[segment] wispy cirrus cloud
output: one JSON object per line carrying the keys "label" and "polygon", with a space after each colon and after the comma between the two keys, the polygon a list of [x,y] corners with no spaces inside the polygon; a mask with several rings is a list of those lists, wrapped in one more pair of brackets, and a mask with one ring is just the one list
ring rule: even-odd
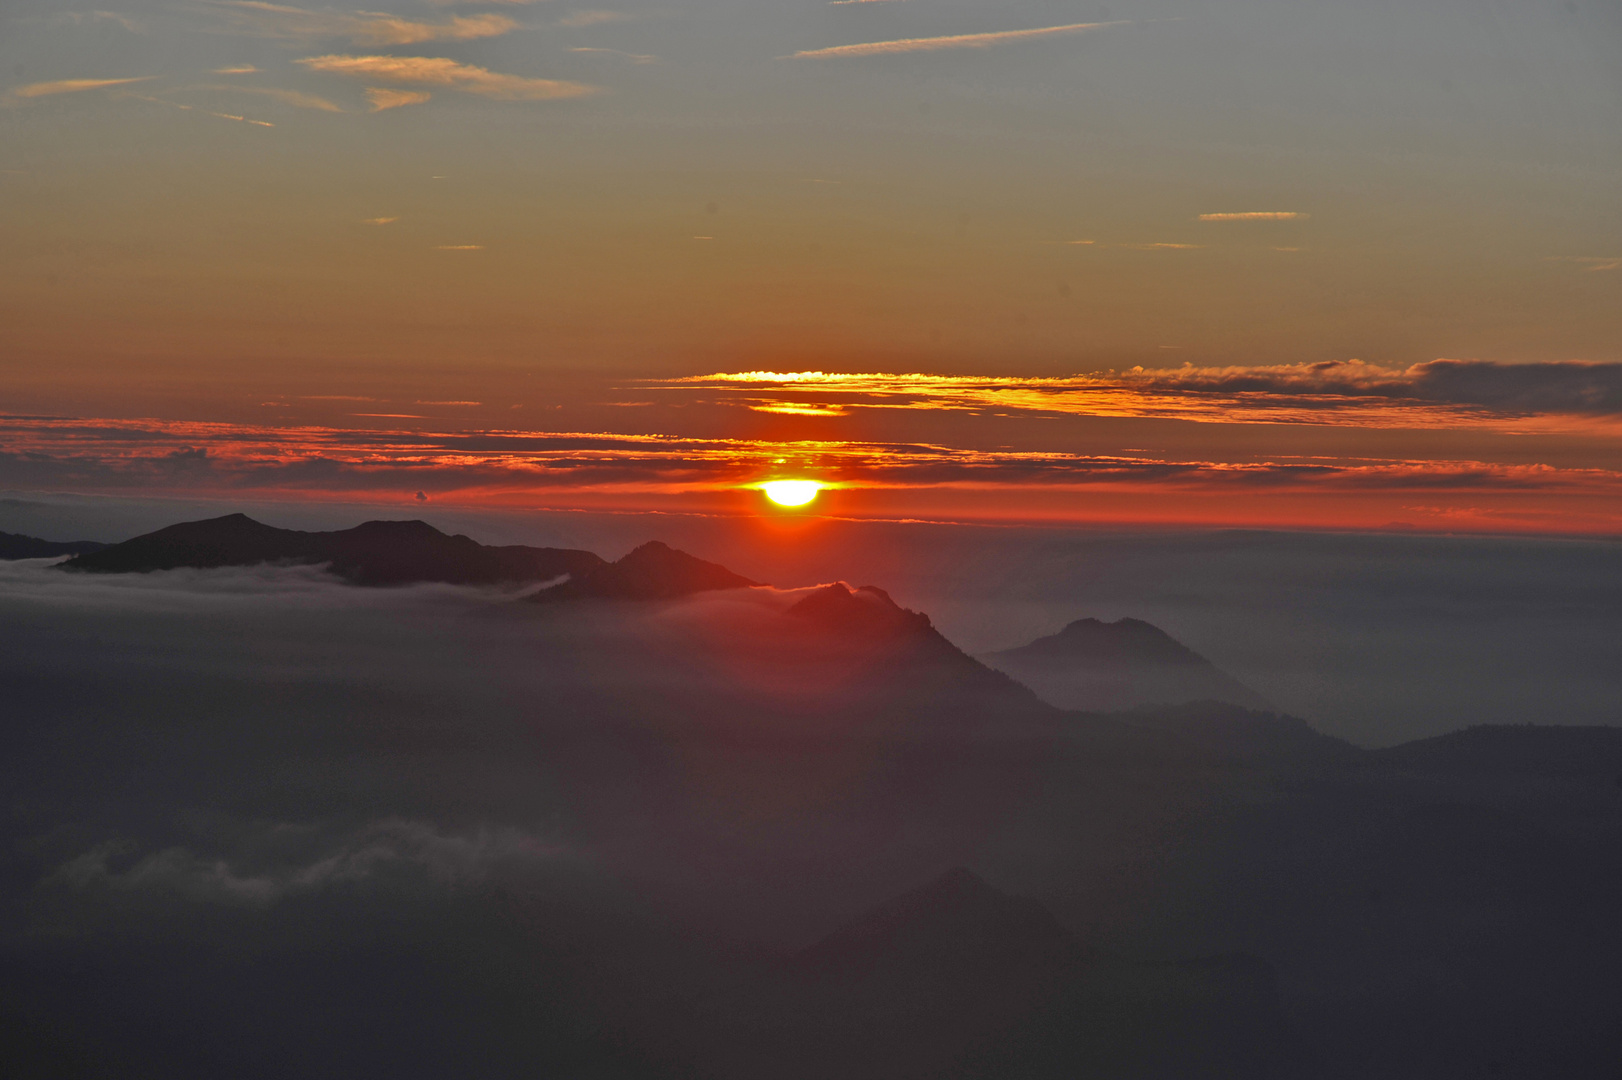
{"label": "wispy cirrus cloud", "polygon": [[1304,220],[1310,216],[1306,213],[1293,211],[1244,211],[1240,212],[1219,212],[1198,214],[1197,220],[1204,222],[1240,222]]}
{"label": "wispy cirrus cloud", "polygon": [[112,23],[131,33],[144,33],[144,27],[137,21],[125,15],[115,12],[98,10],[89,12],[64,12],[55,17],[59,20],[78,26],[94,25]]}
{"label": "wispy cirrus cloud", "polygon": [[530,101],[572,98],[594,93],[594,87],[570,81],[542,79],[492,72],[482,67],[461,63],[447,58],[421,57],[326,55],[296,61],[310,70],[372,81],[443,88],[478,95],[497,100]]}
{"label": "wispy cirrus cloud", "polygon": [[327,99],[311,94],[299,91],[276,88],[233,85],[207,85],[195,89],[212,91],[255,95],[270,98],[294,107],[328,112],[341,113],[343,109]]}
{"label": "wispy cirrus cloud", "polygon": [[1030,29],[944,36],[887,40],[800,51],[789,55],[789,59],[814,59],[847,58],[960,49],[977,49],[1056,36],[1073,34],[1125,24],[1124,19],[1107,22],[1081,23]]}
{"label": "wispy cirrus cloud", "polygon": [[83,78],[38,82],[16,87],[7,92],[7,98],[26,100],[67,93],[73,93],[117,87],[151,80],[154,76],[125,78]]}
{"label": "wispy cirrus cloud", "polygon": [[590,54],[602,54],[618,56],[632,63],[639,64],[653,63],[657,60],[657,56],[646,54],[637,54],[618,49],[598,47],[572,47],[568,50],[573,53]]}
{"label": "wispy cirrus cloud", "polygon": [[1622,256],[1550,256],[1545,261],[1554,261],[1575,263],[1590,271],[1611,271],[1622,267]]}
{"label": "wispy cirrus cloud", "polygon": [[732,393],[743,406],[781,411],[784,404],[819,404],[816,398],[836,398],[840,407],[969,410],[1110,416],[1159,417],[1218,423],[1290,423],[1384,428],[1483,427],[1510,430],[1593,430],[1613,427],[1622,415],[1622,364],[1578,361],[1514,365],[1475,360],[1440,359],[1404,368],[1389,368],[1353,360],[1294,365],[1136,369],[1053,378],[951,376],[916,373],[739,372],[664,381],[655,385],[711,388]]}
{"label": "wispy cirrus cloud", "polygon": [[632,17],[626,13],[608,10],[578,10],[571,12],[558,20],[559,25],[571,28],[579,28],[627,21]]}
{"label": "wispy cirrus cloud", "polygon": [[431,97],[430,92],[399,89],[370,87],[365,89],[365,94],[373,113],[427,102]]}
{"label": "wispy cirrus cloud", "polygon": [[214,0],[207,9],[237,32],[262,37],[307,41],[343,37],[358,45],[403,45],[442,41],[466,41],[499,36],[516,28],[518,24],[505,15],[487,13],[469,16],[453,16],[447,22],[430,23],[379,12],[343,12],[307,9],[259,0]]}

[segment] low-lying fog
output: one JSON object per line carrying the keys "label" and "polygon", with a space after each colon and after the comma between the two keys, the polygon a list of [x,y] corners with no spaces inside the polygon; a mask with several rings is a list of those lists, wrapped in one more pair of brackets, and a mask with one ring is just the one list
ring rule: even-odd
{"label": "low-lying fog", "polygon": [[[755,579],[789,587],[840,579],[883,586],[905,606],[926,612],[952,641],[973,654],[1019,645],[1082,617],[1134,617],[1153,622],[1291,713],[1363,746],[1389,745],[1478,723],[1622,723],[1622,548],[1616,541],[1227,531],[1084,531],[836,521],[770,526],[745,520],[679,516],[447,511],[419,503],[395,509],[246,504],[240,508],[268,523],[295,528],[343,528],[370,517],[420,517],[483,542],[585,547],[611,559],[649,538],[662,539]],[[29,496],[4,500],[0,529],[64,539],[117,540],[167,524],[224,513],[220,505]]]}

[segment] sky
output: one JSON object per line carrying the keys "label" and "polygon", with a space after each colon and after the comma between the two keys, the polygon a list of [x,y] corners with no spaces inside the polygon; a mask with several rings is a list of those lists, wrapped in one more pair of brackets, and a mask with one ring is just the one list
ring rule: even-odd
{"label": "sky", "polygon": [[636,0],[597,9],[557,0],[402,0],[384,12],[242,0],[134,1],[101,11],[61,1],[10,0],[0,15],[0,488],[207,498],[757,514],[759,481],[797,475],[829,485],[810,513],[863,519],[1616,535],[1622,531],[1622,60],[1622,12],[1607,2],[1325,0],[1016,0],[992,6],[949,0]]}

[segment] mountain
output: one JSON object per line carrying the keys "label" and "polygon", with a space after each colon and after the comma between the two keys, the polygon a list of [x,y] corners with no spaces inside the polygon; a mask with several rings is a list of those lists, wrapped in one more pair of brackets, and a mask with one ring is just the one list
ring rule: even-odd
{"label": "mountain", "polygon": [[1526,725],[1479,725],[1431,738],[1415,741],[1373,752],[1384,765],[1432,774],[1502,778],[1535,777],[1587,780],[1622,788],[1622,728],[1605,727]]}
{"label": "mountain", "polygon": [[950,966],[983,975],[987,969],[1032,962],[1067,962],[1080,957],[1078,946],[1048,910],[1035,900],[1003,894],[968,869],[959,867],[872,910],[795,956],[795,966],[807,973],[868,973],[881,964],[924,965],[938,970]]}
{"label": "mountain", "polygon": [[1166,737],[1159,747],[1164,751],[1190,753],[1220,761],[1304,765],[1312,763],[1350,763],[1360,760],[1367,752],[1341,739],[1321,733],[1297,717],[1247,709],[1216,700],[1203,700],[1171,705],[1142,707],[1115,714],[1112,718],[1133,729]]}
{"label": "mountain", "polygon": [[1109,624],[1089,617],[1071,623],[1058,633],[1013,649],[983,655],[984,662],[1024,682],[1050,703],[1065,709],[1100,712],[1120,711],[1144,706],[1211,700],[1269,712],[1276,711],[1269,701],[1150,623],[1125,617]]}
{"label": "mountain", "polygon": [[429,582],[476,584],[543,581],[590,572],[604,563],[588,551],[520,546],[486,547],[463,535],[447,535],[421,521],[370,521],[345,531],[307,532],[274,528],[237,513],[219,518],[182,523],[77,556],[59,565],[63,570],[106,573],[141,572],[182,568],[215,568],[269,563],[326,564],[332,573],[353,584],[377,586]]}
{"label": "mountain", "polygon": [[702,560],[658,541],[649,541],[613,563],[601,563],[587,572],[535,594],[531,599],[540,602],[586,599],[605,599],[642,601],[672,599],[706,591],[753,587],[763,584],[734,573],[718,564]]}
{"label": "mountain", "polygon": [[807,620],[827,630],[862,638],[876,638],[932,634],[932,625],[927,615],[902,608],[883,590],[873,586],[862,586],[854,590],[841,581],[824,586],[793,605],[788,612],[791,616]]}
{"label": "mountain", "polygon": [[719,1075],[906,1077],[965,1080],[970,1077],[1179,1076],[1269,1077],[1291,1075],[1293,1042],[1278,1009],[1275,975],[1260,959],[1237,955],[1179,961],[1135,961],[1082,948],[1040,901],[1006,894],[961,866],[876,907],[786,960],[777,985],[754,983],[725,1004],[726,1026],[710,1035],[712,1044],[729,1047],[730,1059],[709,1070]]}
{"label": "mountain", "polygon": [[41,558],[88,553],[107,547],[104,543],[93,541],[54,542],[23,535],[0,532],[0,560],[11,560]]}

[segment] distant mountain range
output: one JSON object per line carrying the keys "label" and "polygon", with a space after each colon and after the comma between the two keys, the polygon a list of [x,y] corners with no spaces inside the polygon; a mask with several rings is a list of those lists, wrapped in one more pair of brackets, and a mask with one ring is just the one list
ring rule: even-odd
{"label": "distant mountain range", "polygon": [[78,555],[59,565],[62,570],[107,573],[244,566],[266,563],[325,564],[334,575],[355,584],[376,586],[428,582],[464,584],[529,583],[588,573],[605,564],[597,555],[581,550],[511,546],[484,546],[463,535],[447,535],[421,521],[370,521],[345,531],[307,532],[274,528],[237,513],[217,518],[179,524]]}
{"label": "distant mountain range", "polygon": [[613,563],[601,562],[572,575],[569,580],[540,591],[531,597],[536,603],[583,599],[605,599],[639,601],[672,599],[703,591],[752,587],[762,584],[737,574],[717,564],[705,561],[656,541],[649,541]]}
{"label": "distant mountain range", "polygon": [[[658,542],[609,563],[588,552],[486,547],[415,522],[379,522],[336,533],[290,533],[236,516],[170,528],[63,563],[82,572],[319,562],[353,583],[566,581],[463,620],[404,620],[399,637],[338,636],[332,608],[280,612],[265,623],[212,624],[149,648],[144,636],[164,619],[78,619],[44,640],[24,624],[0,653],[7,716],[0,780],[49,859],[14,860],[0,877],[8,910],[111,911],[94,934],[13,933],[0,965],[0,998],[32,1004],[67,1039],[104,1047],[134,1076],[169,1052],[188,1064],[163,1076],[317,1075],[333,1061],[397,1059],[390,1076],[603,1076],[890,1080],[1471,1077],[1614,1077],[1622,930],[1622,728],[1478,727],[1382,750],[1363,750],[1246,702],[1266,702],[1147,622],[1086,620],[982,664],[877,586],[774,589]],[[423,821],[424,849],[331,846],[353,820]],[[623,894],[572,890],[589,867],[618,879]],[[438,881],[420,920],[388,905]],[[17,1027],[0,1007],[0,1074]],[[318,890],[311,866],[341,868]],[[131,850],[87,845],[131,834]],[[480,822],[477,840],[444,829]]]}
{"label": "distant mountain range", "polygon": [[773,977],[756,976],[707,1014],[723,1019],[702,1041],[731,1048],[730,1073],[794,1078],[915,1076],[947,1079],[1115,1075],[1120,1062],[1157,1062],[1155,1076],[1272,1077],[1324,1074],[1301,1052],[1278,1006],[1277,979],[1269,965],[1254,956],[1234,955],[1169,962],[1130,961],[1083,947],[1038,900],[1006,894],[961,866],[884,903],[789,958]]}
{"label": "distant mountain range", "polygon": [[13,560],[56,557],[64,555],[77,555],[96,551],[109,546],[103,543],[92,541],[55,542],[18,534],[0,532],[0,560]]}
{"label": "distant mountain range", "polygon": [[[24,555],[71,554],[58,568],[66,571],[108,573],[245,566],[267,563],[322,565],[341,579],[356,585],[381,586],[426,582],[469,584],[552,583],[528,598],[535,603],[669,600],[704,592],[755,587],[762,583],[654,540],[611,563],[586,550],[482,545],[463,535],[448,535],[421,521],[370,521],[345,531],[309,532],[274,528],[239,513],[217,518],[178,524],[116,544],[56,544],[6,536]],[[1274,712],[1270,702],[1151,624],[1128,617],[1109,623],[1084,618],[1022,647],[984,655],[979,661],[1012,679],[1005,683],[940,635],[925,615],[899,607],[881,588],[833,583],[804,596],[788,612],[819,640],[800,641],[797,647],[867,650],[906,644],[912,666],[926,655],[980,688],[975,693],[1035,695],[1060,710],[1114,712],[1203,701],[1223,703],[1255,712]],[[1268,728],[1265,739],[1299,742],[1300,731]]]}
{"label": "distant mountain range", "polygon": [[1272,703],[1160,629],[1144,621],[1125,617],[1109,624],[1091,617],[1072,622],[1059,632],[1017,648],[981,655],[983,662],[1009,674],[1034,689],[1043,699],[1060,708],[1096,712],[1113,712],[1149,706],[1204,701],[1224,702],[1257,711],[1276,712]]}

